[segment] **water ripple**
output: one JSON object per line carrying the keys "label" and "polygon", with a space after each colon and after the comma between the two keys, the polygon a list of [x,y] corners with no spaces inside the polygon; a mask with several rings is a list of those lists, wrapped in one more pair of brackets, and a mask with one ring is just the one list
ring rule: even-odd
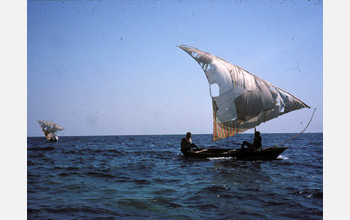
{"label": "water ripple", "polygon": [[[28,138],[27,183],[27,209],[28,219],[273,219],[322,219],[323,213],[323,157],[322,134],[302,134],[294,141],[288,142],[289,147],[281,156],[279,160],[269,161],[238,161],[231,158],[207,160],[186,159],[179,154],[181,135],[71,137],[63,137],[56,143],[47,142],[44,138]],[[237,147],[244,140],[248,140],[252,136],[248,134],[215,142],[216,147]],[[263,144],[272,145],[283,141],[294,134],[263,134]],[[198,146],[212,147],[211,135],[194,135],[193,139]]]}

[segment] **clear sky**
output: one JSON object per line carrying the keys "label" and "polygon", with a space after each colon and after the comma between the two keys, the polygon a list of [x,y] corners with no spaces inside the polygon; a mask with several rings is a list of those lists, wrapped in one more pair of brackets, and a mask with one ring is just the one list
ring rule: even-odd
{"label": "clear sky", "polygon": [[[183,134],[188,131],[207,134],[212,133],[212,107],[208,82],[202,69],[189,55],[176,46],[185,44],[213,54],[241,67],[254,74],[289,92],[317,110],[307,132],[323,132],[323,3],[317,0],[303,1],[272,0],[268,1],[231,1],[227,0],[209,1],[155,1],[27,1],[27,136],[43,136],[37,120],[46,120],[54,122],[65,128],[64,136],[98,135]],[[284,115],[257,127],[262,133],[275,132],[299,132],[304,129],[312,114],[313,109],[303,109]]]}

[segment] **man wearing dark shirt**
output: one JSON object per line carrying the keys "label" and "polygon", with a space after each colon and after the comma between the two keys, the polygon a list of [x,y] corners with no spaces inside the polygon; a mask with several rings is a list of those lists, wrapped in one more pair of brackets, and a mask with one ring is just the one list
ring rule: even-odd
{"label": "man wearing dark shirt", "polygon": [[260,135],[260,133],[261,132],[257,131],[256,130],[253,144],[249,143],[250,142],[245,141],[242,143],[241,150],[242,150],[246,149],[244,147],[246,144],[248,148],[246,148],[250,151],[255,151],[261,148],[262,146],[262,139]]}
{"label": "man wearing dark shirt", "polygon": [[187,132],[186,137],[182,138],[181,143],[181,151],[184,152],[184,151],[187,152],[192,152],[192,148],[194,148],[198,150],[200,149],[196,146],[196,145],[192,143],[191,137],[191,133],[189,132]]}

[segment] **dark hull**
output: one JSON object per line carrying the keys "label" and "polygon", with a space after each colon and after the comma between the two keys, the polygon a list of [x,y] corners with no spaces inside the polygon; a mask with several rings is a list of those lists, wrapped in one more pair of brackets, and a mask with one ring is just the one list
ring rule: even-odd
{"label": "dark hull", "polygon": [[183,153],[185,157],[194,158],[204,158],[225,157],[231,157],[242,160],[273,160],[277,158],[285,150],[289,147],[271,147],[265,148],[260,151],[260,150],[253,152],[251,152],[245,149],[246,150],[234,149],[204,149],[192,152],[181,152]]}

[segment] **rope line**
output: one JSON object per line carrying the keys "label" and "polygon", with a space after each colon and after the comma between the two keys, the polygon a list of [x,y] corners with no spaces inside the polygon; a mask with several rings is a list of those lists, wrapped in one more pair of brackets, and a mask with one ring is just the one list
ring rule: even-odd
{"label": "rope line", "polygon": [[278,147],[276,146],[284,144],[293,139],[305,131],[311,122],[313,118],[314,114],[316,110],[316,108],[314,108],[314,110],[310,119],[310,120],[307,125],[302,131],[291,138],[286,140],[286,141],[283,142],[279,144],[275,145],[274,146],[274,147]]}

